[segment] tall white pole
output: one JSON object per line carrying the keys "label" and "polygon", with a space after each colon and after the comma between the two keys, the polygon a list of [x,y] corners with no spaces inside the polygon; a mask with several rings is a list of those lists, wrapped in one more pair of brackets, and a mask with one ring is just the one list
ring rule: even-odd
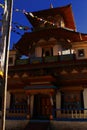
{"label": "tall white pole", "polygon": [[5,0],[5,4],[3,17],[2,30],[2,49],[3,47],[2,56],[2,64],[1,62],[2,67],[1,65],[3,72],[4,75],[3,80],[4,80],[3,83],[3,93],[2,108],[2,130],[5,130],[6,113],[6,100],[7,86],[7,82],[8,68],[8,64],[9,52],[10,40],[11,30],[12,16],[13,2],[13,0]]}

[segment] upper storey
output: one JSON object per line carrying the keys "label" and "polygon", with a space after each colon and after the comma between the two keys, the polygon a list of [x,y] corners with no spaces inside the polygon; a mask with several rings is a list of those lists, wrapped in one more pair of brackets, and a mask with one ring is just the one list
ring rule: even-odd
{"label": "upper storey", "polygon": [[[85,54],[87,53],[87,34],[84,34],[76,31],[75,22],[74,24],[74,19],[72,11],[71,5],[68,5],[63,7],[57,8],[51,8],[47,10],[38,11],[38,12],[25,13],[25,14],[31,23],[33,27],[33,32],[29,32],[25,33],[24,34],[21,38],[14,46],[18,51],[21,55],[25,55],[31,57],[40,57],[56,55],[65,53],[65,50],[74,50],[75,54],[77,51],[77,58],[78,56],[78,47],[80,50],[82,56],[84,52],[83,50],[85,50]],[[86,57],[84,58],[87,58],[87,54]],[[82,58],[81,56],[80,59]]]}
{"label": "upper storey", "polygon": [[30,13],[25,14],[32,25],[33,26],[33,30],[36,31],[41,29],[52,28],[61,27],[70,29],[75,31],[76,29],[76,28],[73,15],[72,11],[72,7],[70,3],[69,5],[61,7],[46,9],[48,10],[43,10],[35,12],[34,13],[33,11],[31,16]]}

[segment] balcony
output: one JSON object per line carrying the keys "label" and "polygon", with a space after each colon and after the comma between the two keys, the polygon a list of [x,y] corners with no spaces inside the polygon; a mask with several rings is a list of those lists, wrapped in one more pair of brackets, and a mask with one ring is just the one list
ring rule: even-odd
{"label": "balcony", "polygon": [[17,119],[21,119],[19,120],[24,119],[26,119],[27,115],[27,106],[23,104],[19,105],[15,105],[11,108],[7,109],[6,114],[6,118],[9,119],[15,119],[13,120]]}
{"label": "balcony", "polygon": [[[87,120],[87,109],[86,109],[80,108],[82,109],[53,109],[53,120],[59,120],[64,121],[62,120],[66,121],[70,120],[73,121],[77,121],[75,120],[79,121],[83,120]],[[10,119],[14,120],[19,119],[20,120],[27,119],[27,110],[23,108],[20,107],[20,108],[7,109],[7,114],[6,115],[7,119],[9,119],[12,120]]]}
{"label": "balcony", "polygon": [[18,59],[13,62],[15,63],[10,63],[14,60],[10,60],[12,61],[9,60],[9,65],[10,67],[11,65],[12,64],[12,66],[16,66],[16,67],[20,65],[24,66],[23,65],[37,66],[35,65],[39,64],[43,65],[52,63],[55,64],[56,63],[58,65],[62,64],[60,65],[68,64],[69,65],[74,64],[78,64],[76,65],[81,64],[85,64],[86,63],[87,65],[87,59],[83,59],[79,60],[75,58],[75,54],[69,54],[65,55],[53,56],[39,57],[34,57],[27,59],[29,58],[25,59]]}
{"label": "balcony", "polygon": [[72,120],[76,121],[74,120],[80,120],[78,121],[83,120],[87,120],[87,109],[81,108],[79,109],[53,109],[53,116],[55,120],[67,120],[65,121],[70,120],[74,121]]}
{"label": "balcony", "polygon": [[15,61],[16,66],[17,65],[28,64],[32,64],[45,63],[57,62],[62,61],[70,61],[75,59],[73,54],[68,54],[70,55],[63,55],[57,56],[53,56],[39,57],[34,57],[27,59],[19,59]]}

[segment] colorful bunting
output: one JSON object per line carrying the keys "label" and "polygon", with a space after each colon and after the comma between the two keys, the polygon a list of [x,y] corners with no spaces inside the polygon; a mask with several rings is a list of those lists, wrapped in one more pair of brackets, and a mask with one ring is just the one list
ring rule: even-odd
{"label": "colorful bunting", "polygon": [[28,14],[33,18],[35,18],[40,21],[44,23],[45,25],[47,23],[51,25],[56,26],[56,24],[50,21],[45,20],[36,16],[35,16],[31,13]]}
{"label": "colorful bunting", "polygon": [[[18,12],[20,12],[24,14],[29,15],[33,18],[37,19],[39,21],[43,22],[45,25],[47,23],[51,25],[56,26],[56,24],[52,22],[41,18],[37,16],[34,16],[34,14],[30,12],[29,13],[27,12],[23,9],[24,10],[17,9],[13,9],[13,11]],[[31,28],[30,28],[27,26],[20,25],[19,23],[15,22],[11,23],[15,25],[13,26],[12,24],[12,31],[18,34],[18,35],[22,35],[20,33],[15,30],[17,29],[26,31],[31,30],[33,29]],[[4,5],[0,3],[0,7],[4,8]],[[0,15],[3,15],[3,13],[0,13]],[[1,22],[2,22],[1,18],[0,21]],[[15,26],[15,27],[14,28],[14,26]]]}
{"label": "colorful bunting", "polygon": [[32,13],[28,13],[31,15],[29,16],[35,17]]}
{"label": "colorful bunting", "polygon": [[[29,26],[20,25],[20,24],[16,22],[12,22],[12,24],[14,24],[16,28],[21,30],[28,31],[29,29],[33,29],[28,27]],[[2,19],[0,19],[0,24],[2,21]],[[12,26],[12,28],[13,28],[13,27]]]}
{"label": "colorful bunting", "polygon": [[13,32],[21,36],[22,36],[21,33],[20,33],[14,29],[12,29]]}
{"label": "colorful bunting", "polygon": [[27,26],[24,26],[17,23],[18,22],[13,22],[13,23],[16,27],[17,28],[21,30],[28,31],[30,29],[32,29]]}
{"label": "colorful bunting", "polygon": [[[48,21],[38,17],[39,16],[34,16],[33,13],[29,12],[31,13],[26,12],[25,9],[21,10],[22,9],[13,9],[13,11],[18,12],[20,12],[24,14],[29,15],[33,18],[35,18],[40,21],[41,21],[45,24],[48,23],[54,26],[56,26],[56,24],[50,21]],[[2,4],[0,4],[1,7],[4,8],[4,5]],[[24,31],[25,30],[29,28],[24,27]],[[22,29],[22,27],[19,28]]]}
{"label": "colorful bunting", "polygon": [[56,26],[56,24],[50,21],[48,21],[38,17],[39,16],[34,16],[33,13],[29,12],[31,13],[26,12],[25,10],[15,9],[14,11],[18,12],[22,12],[24,14],[29,15],[33,18],[35,18],[40,21],[42,21],[45,25],[47,23],[52,25],[55,26]]}

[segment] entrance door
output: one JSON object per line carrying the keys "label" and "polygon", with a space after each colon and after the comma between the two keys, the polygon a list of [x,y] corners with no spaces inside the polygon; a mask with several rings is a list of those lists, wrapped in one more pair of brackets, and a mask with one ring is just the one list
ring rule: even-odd
{"label": "entrance door", "polygon": [[49,118],[49,117],[52,112],[52,108],[50,100],[50,97],[47,95],[35,95],[34,98],[34,113],[33,117],[36,118],[42,118],[46,119]]}

